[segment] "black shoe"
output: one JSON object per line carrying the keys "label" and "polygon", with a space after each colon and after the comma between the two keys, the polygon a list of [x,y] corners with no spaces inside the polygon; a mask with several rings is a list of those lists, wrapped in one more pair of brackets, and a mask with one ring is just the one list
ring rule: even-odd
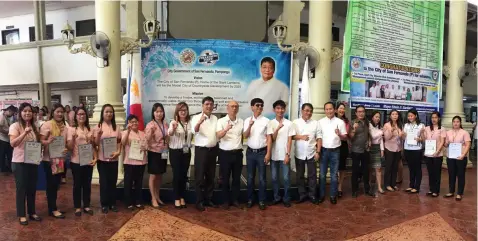
{"label": "black shoe", "polygon": [[253,201],[249,200],[247,203],[247,208],[252,208],[253,206]]}
{"label": "black shoe", "polygon": [[330,202],[333,204],[337,204],[337,197],[330,197]]}
{"label": "black shoe", "polygon": [[91,215],[95,214],[94,213],[92,209],[88,208],[88,211],[85,207],[83,210],[84,213]]}
{"label": "black shoe", "polygon": [[426,196],[430,196],[434,193],[430,191],[426,193]]}
{"label": "black shoe", "polygon": [[176,209],[182,209],[182,206],[180,205],[177,206],[175,203],[174,206]]}
{"label": "black shoe", "polygon": [[129,209],[127,210],[134,211],[135,207],[132,205],[131,205],[126,208]]}
{"label": "black shoe", "polygon": [[311,199],[312,204],[317,205],[319,204],[319,200],[318,199],[314,197],[314,198]]}
{"label": "black shoe", "polygon": [[55,215],[52,213],[49,214],[49,215],[57,219],[64,219],[65,217],[66,216],[62,213],[58,214],[60,215]]}
{"label": "black shoe", "polygon": [[140,210],[143,210],[144,208],[144,206],[140,204],[135,205],[136,208]]}
{"label": "black shoe", "polygon": [[296,204],[299,204],[305,202],[307,199],[307,197],[301,197],[297,202],[296,200]]}
{"label": "black shoe", "polygon": [[325,200],[325,198],[323,197],[319,198],[318,201],[319,203],[323,203]]}
{"label": "black shoe", "polygon": [[205,207],[204,207],[203,203],[198,203],[197,202],[196,207],[197,210],[202,212],[205,211]]}
{"label": "black shoe", "polygon": [[353,198],[357,198],[358,196],[357,192],[353,191],[355,192],[352,192],[352,196]]}
{"label": "black shoe", "polygon": [[22,221],[19,219],[20,226],[21,225],[25,226],[28,225],[28,220]]}
{"label": "black shoe", "polygon": [[266,208],[266,206],[264,202],[259,202],[259,206],[260,210],[265,210]]}
{"label": "black shoe", "polygon": [[80,209],[79,211],[75,211],[74,214],[75,216],[80,217],[82,215],[82,211]]}
{"label": "black shoe", "polygon": [[42,218],[35,214],[33,215],[29,215],[29,218],[30,220],[39,222],[42,221]]}
{"label": "black shoe", "polygon": [[107,214],[109,210],[108,207],[102,207],[102,212],[103,214]]}
{"label": "black shoe", "polygon": [[182,207],[181,208],[185,209],[186,207],[187,209],[187,205],[185,204],[180,206]]}
{"label": "black shoe", "polygon": [[370,191],[366,191],[365,194],[372,197],[375,197],[375,194],[374,193]]}
{"label": "black shoe", "polygon": [[274,200],[272,203],[272,205],[276,205],[282,202],[280,201],[282,200]]}
{"label": "black shoe", "polygon": [[237,208],[241,209],[241,206],[238,201],[234,201],[232,204],[232,206],[236,207]]}
{"label": "black shoe", "polygon": [[342,191],[338,191],[338,198],[341,198],[343,196],[343,192]]}
{"label": "black shoe", "polygon": [[291,203],[289,202],[285,202],[283,203],[284,207],[288,207],[287,208],[291,207]]}
{"label": "black shoe", "polygon": [[118,212],[118,211],[117,207],[113,205],[114,206],[110,206],[110,210],[113,212]]}
{"label": "black shoe", "polygon": [[205,206],[214,208],[218,208],[218,205],[215,204],[211,201],[207,201],[209,202],[205,202],[204,205]]}

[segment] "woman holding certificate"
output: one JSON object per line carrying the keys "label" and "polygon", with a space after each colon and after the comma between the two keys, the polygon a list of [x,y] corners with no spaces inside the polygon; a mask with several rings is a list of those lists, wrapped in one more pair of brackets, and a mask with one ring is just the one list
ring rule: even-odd
{"label": "woman holding certificate", "polygon": [[116,213],[118,210],[115,204],[116,200],[116,185],[118,173],[118,158],[121,152],[121,130],[119,125],[116,125],[115,118],[115,114],[113,106],[109,104],[104,104],[101,110],[100,120],[98,124],[94,129],[94,136],[95,142],[98,147],[98,157],[97,168],[99,173],[100,191],[100,200],[102,208],[102,213],[106,214],[110,210]]}
{"label": "woman holding certificate", "polygon": [[46,177],[46,193],[48,204],[49,215],[61,219],[65,218],[64,214],[58,210],[56,203],[57,199],[57,194],[62,175],[61,175],[65,170],[65,156],[68,150],[65,148],[67,129],[64,114],[64,107],[59,103],[55,103],[51,111],[50,120],[43,124],[40,129],[40,134],[41,142],[44,148],[43,153],[42,164]]}
{"label": "woman holding certificate", "polygon": [[75,211],[75,216],[81,216],[82,212],[81,205],[83,199],[83,212],[93,216],[93,211],[90,207],[91,187],[93,168],[97,160],[97,154],[95,146],[93,142],[93,132],[90,130],[89,121],[86,109],[83,107],[76,110],[74,120],[73,126],[69,128],[67,138],[67,145],[69,150],[71,150],[71,167],[73,175],[73,195]]}
{"label": "woman holding certificate", "polygon": [[165,117],[163,104],[158,103],[153,104],[151,116],[154,118],[147,125],[145,129],[145,134],[148,145],[148,171],[150,175],[149,180],[149,186],[152,199],[152,206],[156,208],[165,204],[160,200],[160,195],[159,193],[162,180],[162,174],[166,173],[166,168],[168,156],[168,134],[167,136],[168,127]]}
{"label": "woman holding certificate", "polygon": [[9,127],[9,131],[10,145],[14,148],[12,158],[12,169],[14,174],[16,187],[16,204],[17,216],[21,225],[27,225],[28,223],[25,207],[25,202],[26,202],[30,220],[41,221],[41,218],[36,214],[35,207],[36,187],[37,183],[38,167],[41,160],[41,144],[38,142],[39,138],[39,133],[34,123],[33,114],[33,109],[31,105],[27,103],[22,103],[19,108],[19,116],[18,121]]}
{"label": "woman holding certificate", "polygon": [[[138,117],[134,115],[129,115],[127,119],[127,130],[123,132],[121,142],[125,149],[124,166],[124,190],[125,204],[129,210],[133,210],[135,207],[139,209],[144,209],[144,207],[141,203],[142,197],[142,188],[143,176],[146,163],[146,155],[147,145],[144,132],[139,130],[138,129]],[[133,184],[134,186],[134,192],[133,189]]]}
{"label": "woman holding certificate", "polygon": [[174,114],[174,120],[170,124],[168,131],[168,135],[170,136],[170,160],[173,171],[173,188],[175,195],[175,208],[186,208],[186,204],[184,198],[184,193],[186,189],[187,175],[190,165],[191,155],[190,151],[192,135],[192,128],[190,124],[190,119],[188,106],[184,101],[177,104]]}
{"label": "woman holding certificate", "polygon": [[461,121],[461,117],[455,116],[452,120],[453,129],[446,132],[445,146],[448,147],[447,162],[448,171],[449,177],[449,193],[444,196],[445,198],[449,198],[453,196],[455,192],[455,186],[456,180],[458,177],[458,192],[454,200],[461,201],[464,190],[465,182],[465,174],[467,162],[467,156],[471,145],[471,141],[470,134],[466,131],[462,129]]}
{"label": "woman holding certificate", "polygon": [[402,139],[404,139],[404,157],[408,164],[410,176],[410,182],[409,187],[404,191],[413,194],[419,193],[422,177],[421,160],[422,162],[422,135],[425,130],[425,126],[421,123],[419,119],[418,112],[414,109],[410,109],[407,114],[408,122],[404,126],[404,130],[403,134]]}
{"label": "woman holding certificate", "polygon": [[389,120],[383,127],[384,134],[385,160],[385,164],[384,185],[388,191],[392,192],[398,190],[396,183],[398,167],[398,162],[401,156],[401,136],[403,136],[402,125],[401,121],[399,117],[399,112],[396,110],[392,110],[390,113]]}
{"label": "woman holding certificate", "polygon": [[439,112],[435,111],[431,114],[431,125],[426,127],[422,137],[425,141],[425,153],[424,153],[427,165],[427,169],[429,174],[429,183],[430,189],[427,195],[434,197],[438,197],[440,192],[441,172],[443,156],[442,151],[442,147],[444,146],[446,135],[446,131],[441,125],[441,117]]}

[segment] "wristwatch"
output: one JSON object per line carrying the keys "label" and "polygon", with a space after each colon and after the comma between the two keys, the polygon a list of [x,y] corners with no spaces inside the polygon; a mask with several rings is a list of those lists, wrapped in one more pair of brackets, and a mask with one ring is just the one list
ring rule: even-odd
{"label": "wristwatch", "polygon": [[290,156],[290,153],[286,153],[287,156]]}

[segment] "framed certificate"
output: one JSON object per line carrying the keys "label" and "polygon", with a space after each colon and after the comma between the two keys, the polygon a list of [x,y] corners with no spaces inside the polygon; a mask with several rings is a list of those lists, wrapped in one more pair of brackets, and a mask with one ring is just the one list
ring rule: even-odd
{"label": "framed certificate", "polygon": [[462,155],[462,143],[450,143],[448,149],[448,158],[456,159]]}
{"label": "framed certificate", "polygon": [[103,149],[103,158],[106,159],[110,159],[114,152],[115,153],[118,148],[118,142],[116,138],[117,137],[108,137],[110,138],[105,138],[101,140],[101,146]]}
{"label": "framed certificate", "polygon": [[436,140],[426,140],[425,143],[425,153],[423,154],[431,156],[436,152]]}
{"label": "framed certificate", "polygon": [[65,140],[63,136],[55,136],[53,140],[48,146],[48,149],[50,158],[62,158],[64,157],[63,152],[65,148]]}
{"label": "framed certificate", "polygon": [[80,166],[83,166],[90,165],[90,164],[93,159],[93,148],[91,144],[84,144],[82,145],[78,145],[78,150],[79,160]]}
{"label": "framed certificate", "polygon": [[131,140],[130,146],[129,149],[128,158],[130,159],[142,161],[144,158],[144,154],[141,150],[141,142],[138,140]]}
{"label": "framed certificate", "polygon": [[41,156],[41,143],[37,142],[25,142],[24,145],[24,163],[31,164],[39,165],[41,161],[42,157]]}
{"label": "framed certificate", "polygon": [[408,145],[418,145],[418,141],[414,139],[418,137],[419,129],[413,128],[415,129],[407,130],[407,134],[406,139]]}

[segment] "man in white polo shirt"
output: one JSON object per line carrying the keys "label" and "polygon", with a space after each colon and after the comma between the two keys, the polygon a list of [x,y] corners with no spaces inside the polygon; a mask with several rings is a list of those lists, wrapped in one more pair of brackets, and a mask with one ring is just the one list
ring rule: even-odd
{"label": "man in white polo shirt", "polygon": [[[293,121],[295,128],[296,135],[294,137],[295,143],[296,173],[297,184],[300,197],[298,203],[304,202],[308,196],[313,204],[317,204],[319,203],[316,197],[317,171],[316,161],[318,161],[319,156],[319,152],[317,152],[318,126],[317,121],[311,119],[313,108],[312,104],[308,103],[304,103],[301,108],[301,118],[297,119]],[[307,164],[308,190],[308,194],[305,185],[305,167]]]}
{"label": "man in white polo shirt", "polygon": [[[224,117],[218,120],[216,130],[216,135],[219,142],[219,151],[218,158],[222,176],[222,188],[224,201],[223,208],[228,209],[231,204],[236,207],[240,208],[238,201],[240,190],[240,180],[243,164],[243,154],[242,135],[244,123],[242,119],[237,117],[237,114],[239,110],[239,103],[231,99],[227,105],[227,115]],[[229,198],[229,180],[232,175],[232,194]]]}
{"label": "man in white polo shirt", "polygon": [[218,207],[211,201],[214,187],[214,181],[216,165],[217,150],[216,127],[218,119],[212,113],[214,106],[214,101],[212,97],[208,96],[202,99],[202,112],[199,114],[192,117],[191,124],[193,129],[195,144],[195,155],[194,160],[195,174],[196,208],[200,211],[205,211],[204,206]]}
{"label": "man in white polo shirt", "polygon": [[247,194],[248,198],[247,207],[250,208],[253,206],[253,196],[255,188],[255,181],[256,167],[259,173],[259,184],[258,201],[260,210],[265,210],[266,208],[265,202],[266,198],[266,164],[270,158],[270,152],[268,152],[267,143],[267,127],[269,119],[263,116],[262,113],[264,105],[264,101],[258,97],[251,100],[251,107],[253,114],[253,116],[247,118],[244,122],[244,137],[247,138],[247,147],[246,155],[247,171],[248,175],[247,180]]}
{"label": "man in white polo shirt", "polygon": [[331,180],[330,201],[333,205],[337,203],[337,194],[338,182],[337,173],[339,162],[341,139],[347,138],[347,130],[343,121],[335,116],[335,105],[331,102],[327,102],[324,106],[326,116],[318,121],[319,142],[317,147],[321,147],[320,152],[319,152],[322,157],[320,161],[320,177],[319,202],[323,202],[325,197],[326,177],[328,168],[330,167],[330,176]]}
{"label": "man in white polo shirt", "polygon": [[[274,110],[276,114],[276,118],[269,121],[267,129],[268,139],[268,146],[271,146],[271,173],[273,185],[274,198],[273,205],[278,204],[282,200],[285,207],[291,207],[289,190],[290,186],[290,153],[292,142],[292,138],[295,134],[295,129],[292,122],[284,118],[284,115],[286,106],[285,102],[281,100],[277,100],[273,105]],[[279,172],[282,167],[282,175],[284,183],[284,194],[283,198],[280,197],[279,192],[280,183],[279,178]]]}

